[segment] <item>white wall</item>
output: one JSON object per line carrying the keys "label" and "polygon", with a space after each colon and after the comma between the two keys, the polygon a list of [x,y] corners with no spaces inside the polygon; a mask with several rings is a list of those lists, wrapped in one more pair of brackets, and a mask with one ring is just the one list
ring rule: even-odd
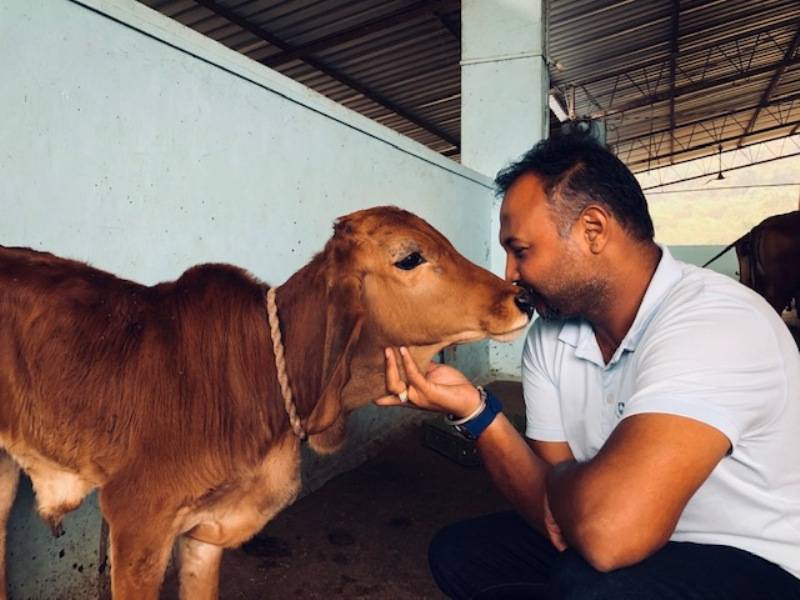
{"label": "white wall", "polygon": [[[324,246],[335,217],[371,205],[394,204],[418,213],[445,233],[463,254],[478,264],[489,266],[492,181],[346,109],[131,0],[0,0],[0,104],[4,113],[0,123],[0,244],[27,246],[82,260],[145,284],[177,278],[189,265],[216,260],[241,265],[269,283],[279,284]],[[17,506],[10,536],[12,587],[20,597],[47,597],[55,592],[39,574],[58,568],[60,592],[71,599],[92,593],[96,578],[99,520],[93,504],[66,519],[67,538],[52,542],[30,509]],[[309,458],[304,475],[308,487],[314,487],[339,470],[360,460],[391,428],[412,414],[402,409],[380,410],[373,407],[357,412],[349,450],[328,461]],[[486,343],[458,349],[456,364],[473,377],[484,378],[489,369]],[[31,492],[26,487],[19,502],[29,508]],[[31,562],[46,561],[37,572]],[[58,561],[62,549],[71,556]]]}
{"label": "white wall", "polygon": [[334,217],[369,205],[393,203],[419,213],[445,232],[466,256],[486,265],[492,182],[378,125],[132,1],[110,2],[95,0],[81,4],[64,0],[0,1],[0,55],[4,73],[0,98],[6,117],[0,123],[0,172],[4,179],[0,236],[4,244],[23,244],[89,260],[97,266],[146,283],[173,278],[199,260],[229,261],[243,266],[271,282],[281,282],[323,245]]}

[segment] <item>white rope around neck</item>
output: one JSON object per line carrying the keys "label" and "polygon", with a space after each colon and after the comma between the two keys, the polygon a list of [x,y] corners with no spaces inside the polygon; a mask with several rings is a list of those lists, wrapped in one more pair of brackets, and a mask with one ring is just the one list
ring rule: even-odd
{"label": "white rope around neck", "polygon": [[281,338],[280,327],[276,301],[276,288],[270,288],[267,293],[267,313],[273,347],[278,378],[286,412],[292,429],[296,436],[301,440],[305,440],[307,436],[297,411],[292,392],[288,382],[285,360],[284,349]]}

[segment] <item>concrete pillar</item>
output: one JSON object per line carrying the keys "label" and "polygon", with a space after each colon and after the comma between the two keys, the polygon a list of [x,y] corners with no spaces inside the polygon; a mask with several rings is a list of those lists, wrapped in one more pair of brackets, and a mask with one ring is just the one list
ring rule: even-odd
{"label": "concrete pillar", "polygon": [[544,54],[544,17],[542,0],[462,0],[462,62],[461,159],[464,165],[492,177],[508,162],[517,157],[547,133],[549,80]]}
{"label": "concrete pillar", "polygon": [[[506,164],[517,158],[535,143],[547,135],[549,79],[545,57],[544,0],[462,0],[462,63],[461,160],[464,165],[491,177]],[[496,376],[519,376],[522,340],[512,344],[490,344],[490,372]],[[493,207],[492,218],[491,270],[502,275],[505,267],[505,254],[497,242],[499,198]]]}

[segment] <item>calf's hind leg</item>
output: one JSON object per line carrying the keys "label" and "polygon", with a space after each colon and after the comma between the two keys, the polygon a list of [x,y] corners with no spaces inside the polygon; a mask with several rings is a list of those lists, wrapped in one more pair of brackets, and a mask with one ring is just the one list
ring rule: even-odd
{"label": "calf's hind leg", "polygon": [[6,583],[6,535],[8,518],[15,499],[19,475],[19,468],[15,461],[6,453],[0,449],[0,600],[5,600],[7,596]]}

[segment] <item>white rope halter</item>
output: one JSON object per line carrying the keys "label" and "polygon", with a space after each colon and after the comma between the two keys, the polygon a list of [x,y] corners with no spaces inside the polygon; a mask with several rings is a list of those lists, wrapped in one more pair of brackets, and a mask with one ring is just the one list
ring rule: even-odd
{"label": "white rope halter", "polygon": [[280,327],[276,301],[276,288],[270,288],[267,293],[267,312],[274,352],[278,378],[285,408],[292,430],[299,439],[305,440],[307,436],[297,412],[291,389],[288,382],[288,376],[286,372],[284,349],[281,338]]}

